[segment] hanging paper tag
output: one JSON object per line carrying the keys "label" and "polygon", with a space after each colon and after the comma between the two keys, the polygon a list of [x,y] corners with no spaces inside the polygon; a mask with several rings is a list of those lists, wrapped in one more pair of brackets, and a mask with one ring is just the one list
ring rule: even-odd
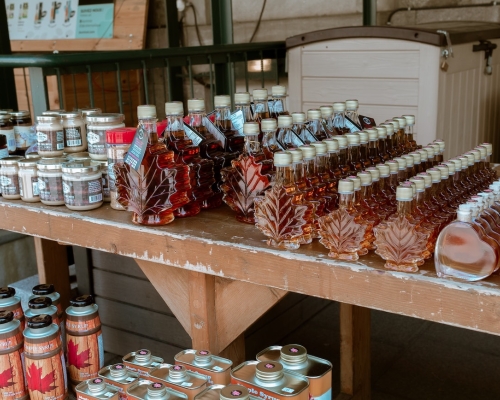
{"label": "hanging paper tag", "polygon": [[200,144],[204,139],[204,137],[194,129],[190,126],[188,124],[184,123],[184,131],[187,137],[192,141],[194,146],[199,146]]}
{"label": "hanging paper tag", "polygon": [[208,116],[207,117],[203,117],[203,124],[207,129],[208,133],[209,133],[214,136],[216,140],[220,141],[223,148],[225,148],[226,144],[226,137],[211,121]]}
{"label": "hanging paper tag", "polygon": [[376,126],[376,123],[374,119],[372,118],[360,115],[359,116],[359,120],[363,129],[372,128]]}
{"label": "hanging paper tag", "polygon": [[348,117],[346,115],[344,123],[345,127],[349,129],[351,133],[355,133],[361,131],[361,126],[360,126],[353,121]]}
{"label": "hanging paper tag", "polygon": [[132,143],[124,159],[124,162],[137,171],[139,171],[148,143],[148,136],[141,125],[136,132]]}
{"label": "hanging paper tag", "polygon": [[234,130],[237,130],[240,135],[243,135],[243,126],[245,122],[244,116],[242,110],[238,110],[231,114],[231,119],[232,125]]}

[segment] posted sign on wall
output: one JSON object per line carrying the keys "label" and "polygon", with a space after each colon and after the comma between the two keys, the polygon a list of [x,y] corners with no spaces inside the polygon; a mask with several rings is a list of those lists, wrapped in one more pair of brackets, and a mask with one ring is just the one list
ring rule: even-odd
{"label": "posted sign on wall", "polygon": [[42,1],[24,0],[5,0],[10,40],[35,40],[89,38],[113,38],[113,29],[114,5],[113,0],[62,0],[56,1],[46,0]]}

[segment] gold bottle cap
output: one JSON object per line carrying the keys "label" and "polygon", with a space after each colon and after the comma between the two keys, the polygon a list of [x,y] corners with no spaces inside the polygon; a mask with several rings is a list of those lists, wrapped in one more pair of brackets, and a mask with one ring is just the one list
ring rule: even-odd
{"label": "gold bottle cap", "polygon": [[244,135],[249,135],[249,136],[253,135],[257,135],[260,133],[259,124],[256,122],[245,122],[243,126],[243,131]]}
{"label": "gold bottle cap", "polygon": [[416,153],[420,154],[421,162],[427,161],[428,157],[428,152],[424,149],[419,149],[421,150],[417,150]]}
{"label": "gold bottle cap", "polygon": [[410,178],[410,181],[414,183],[417,191],[424,191],[425,189],[425,182],[424,178],[419,176],[415,176],[415,177]]}
{"label": "gold bottle cap", "polygon": [[330,118],[333,114],[333,107],[331,106],[320,106],[321,117],[324,119]]}
{"label": "gold bottle cap", "polygon": [[220,390],[220,400],[248,400],[250,397],[248,389],[246,387],[239,385],[227,385]]}
{"label": "gold bottle cap", "polygon": [[425,172],[423,172],[416,175],[424,179],[425,183],[425,187],[428,188],[432,186],[432,177],[429,173]]}
{"label": "gold bottle cap", "polygon": [[379,140],[380,139],[385,139],[387,136],[387,131],[386,127],[382,126],[378,126],[374,128],[377,130]]}
{"label": "gold bottle cap", "polygon": [[410,152],[409,155],[413,157],[414,163],[414,165],[422,163],[421,162],[421,154],[418,152]]}
{"label": "gold bottle cap", "polygon": [[234,100],[235,104],[244,104],[246,105],[250,103],[250,93],[248,92],[236,92],[234,96]]}
{"label": "gold bottle cap", "polygon": [[306,119],[306,117],[305,113],[301,112],[296,112],[292,113],[292,120],[294,124],[299,124],[305,123]]}
{"label": "gold bottle cap", "polygon": [[182,102],[174,101],[176,102],[166,102],[165,105],[165,111],[166,115],[180,114],[183,115],[184,111]]}
{"label": "gold bottle cap", "polygon": [[289,128],[291,128],[293,124],[293,121],[292,116],[288,115],[279,115],[278,118],[278,127]]}
{"label": "gold bottle cap", "polygon": [[407,186],[398,186],[396,189],[396,200],[401,201],[411,201],[413,198],[413,188],[409,185]]}
{"label": "gold bottle cap", "polygon": [[252,91],[254,101],[263,101],[268,99],[268,93],[267,89],[263,88],[261,89],[254,89],[253,92]]}
{"label": "gold bottle cap", "polygon": [[372,183],[372,176],[370,172],[360,172],[356,175],[360,178],[361,182],[361,186],[370,186]]}
{"label": "gold bottle cap", "polygon": [[194,98],[192,99],[188,99],[187,104],[188,108],[188,112],[204,112],[205,110],[205,100],[203,99],[198,98]]}
{"label": "gold bottle cap", "polygon": [[380,170],[376,167],[367,167],[365,171],[370,173],[372,177],[372,182],[376,182],[379,181],[380,177]]}
{"label": "gold bottle cap", "polygon": [[310,120],[316,120],[321,118],[321,111],[318,109],[311,109],[307,111],[307,119]]}
{"label": "gold bottle cap", "polygon": [[281,151],[275,153],[273,158],[274,164],[276,167],[283,166],[287,166],[291,165],[293,161],[293,157],[291,153],[289,152]]}
{"label": "gold bottle cap", "polygon": [[287,88],[284,86],[280,85],[276,85],[271,87],[271,95],[274,96],[286,96],[287,92]]}
{"label": "gold bottle cap", "polygon": [[368,128],[370,129],[365,129],[365,133],[366,131],[368,133],[369,141],[378,141],[378,132],[377,130],[373,128]]}
{"label": "gold bottle cap", "polygon": [[354,182],[350,179],[342,179],[338,181],[338,193],[341,194],[352,194],[354,191]]}
{"label": "gold bottle cap", "polygon": [[316,157],[316,149],[314,146],[308,145],[303,145],[305,146],[300,146],[299,149],[300,150],[302,151],[303,157],[304,160],[308,159],[312,159]]}
{"label": "gold bottle cap", "polygon": [[349,145],[358,145],[360,142],[360,138],[358,134],[356,133],[352,133],[344,135],[347,139],[348,146]]}
{"label": "gold bottle cap", "polygon": [[351,175],[353,176],[348,176],[348,180],[349,178],[352,182],[353,180],[354,187],[354,191],[360,190],[361,184],[361,178],[357,176]]}
{"label": "gold bottle cap", "polygon": [[406,120],[406,124],[409,126],[413,126],[415,123],[415,116],[413,115],[403,115],[402,117]]}
{"label": "gold bottle cap", "polygon": [[312,142],[311,145],[315,147],[316,151],[316,155],[326,155],[327,153],[327,144],[321,141],[315,141],[317,142]]}
{"label": "gold bottle cap", "polygon": [[333,139],[337,141],[339,145],[339,148],[342,149],[347,147],[347,137],[343,135],[335,135],[334,134]]}
{"label": "gold bottle cap", "polygon": [[414,164],[414,159],[412,155],[408,154],[407,155],[403,155],[402,158],[404,158],[406,161],[407,167],[412,167]]}
{"label": "gold bottle cap", "polygon": [[[377,164],[376,167],[379,171],[379,176],[382,177],[388,177],[390,174],[390,166],[386,164]],[[395,169],[397,172],[397,163],[395,163],[396,169]]]}
{"label": "gold bottle cap", "polygon": [[379,125],[382,126],[386,128],[387,134],[388,136],[392,136],[394,133],[394,125],[389,123],[386,123]]}
{"label": "gold bottle cap", "polygon": [[262,131],[275,131],[277,128],[277,123],[276,119],[272,118],[266,118],[268,119],[263,119],[261,122],[261,127]]}
{"label": "gold bottle cap", "polygon": [[404,129],[407,124],[406,121],[407,120],[403,117],[396,117],[392,119],[396,121],[399,123],[399,129]]}
{"label": "gold bottle cap", "polygon": [[280,359],[288,364],[301,364],[307,360],[307,352],[306,348],[300,345],[292,344],[283,346],[280,350]]}
{"label": "gold bottle cap", "polygon": [[279,379],[283,376],[283,366],[278,362],[266,361],[264,362],[259,362],[256,366],[256,376],[258,380],[265,381],[275,381]]}
{"label": "gold bottle cap", "polygon": [[359,104],[358,100],[355,99],[345,100],[346,110],[351,111],[355,111],[358,109],[359,105]]}
{"label": "gold bottle cap", "polygon": [[346,108],[346,104],[343,102],[337,102],[333,103],[333,111],[336,112],[345,112]]}
{"label": "gold bottle cap", "polygon": [[480,146],[482,146],[486,147],[487,151],[487,155],[491,155],[492,153],[492,144],[490,143],[481,143]]}
{"label": "gold bottle cap", "polygon": [[368,141],[368,133],[365,131],[360,131],[356,133],[359,135],[360,139],[360,143],[362,144],[366,144]]}
{"label": "gold bottle cap", "polygon": [[432,179],[432,183],[441,182],[441,171],[436,168],[428,168],[426,172],[430,174]]}
{"label": "gold bottle cap", "polygon": [[[385,163],[389,168],[390,172],[397,172],[399,168],[399,162],[395,160],[390,160]],[[405,163],[405,169],[406,167],[406,161]]]}
{"label": "gold bottle cap", "polygon": [[447,166],[449,171],[449,175],[451,176],[455,174],[455,168],[456,170],[455,163],[451,161],[447,161],[443,163],[443,164]]}
{"label": "gold bottle cap", "polygon": [[214,107],[230,107],[231,105],[231,99],[229,95],[217,95],[215,96],[214,97]]}
{"label": "gold bottle cap", "polygon": [[331,138],[323,140],[323,141],[327,146],[327,151],[330,152],[337,152],[339,148],[339,142],[332,138]]}
{"label": "gold bottle cap", "polygon": [[481,155],[481,159],[485,159],[487,156],[487,151],[486,147],[482,146],[478,146],[474,149],[479,151]]}
{"label": "gold bottle cap", "polygon": [[156,110],[156,106],[154,105],[139,105],[137,108],[137,114],[138,118],[156,118],[157,115]]}
{"label": "gold bottle cap", "polygon": [[292,154],[292,159],[293,163],[302,162],[303,158],[303,154],[301,150],[299,149],[289,149],[288,152]]}
{"label": "gold bottle cap", "polygon": [[399,157],[394,158],[394,159],[398,164],[398,169],[402,170],[407,168],[407,160],[405,158]]}

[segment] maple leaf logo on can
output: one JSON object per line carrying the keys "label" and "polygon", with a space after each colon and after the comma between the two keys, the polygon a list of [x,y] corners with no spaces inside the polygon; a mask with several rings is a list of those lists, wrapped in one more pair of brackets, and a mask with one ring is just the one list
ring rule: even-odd
{"label": "maple leaf logo on can", "polygon": [[266,363],[268,364],[265,364],[265,368],[270,369],[274,369],[275,367],[276,366],[270,363]]}
{"label": "maple leaf logo on can", "polygon": [[299,350],[298,349],[293,347],[294,348],[290,348],[290,352],[295,353],[297,353]]}
{"label": "maple leaf logo on can", "polygon": [[231,395],[236,396],[234,397],[239,396],[243,393],[237,390],[233,390],[231,393]]}

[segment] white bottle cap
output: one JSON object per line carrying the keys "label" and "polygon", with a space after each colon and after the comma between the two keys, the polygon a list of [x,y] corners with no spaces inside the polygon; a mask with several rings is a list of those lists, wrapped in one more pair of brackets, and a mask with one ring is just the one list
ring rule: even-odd
{"label": "white bottle cap", "polygon": [[279,166],[288,166],[292,164],[293,160],[292,154],[289,152],[282,151],[274,153],[273,158],[274,165],[278,167]]}
{"label": "white bottle cap", "polygon": [[372,177],[371,173],[367,172],[360,172],[356,175],[360,178],[361,184],[361,186],[370,186],[372,183]]}
{"label": "white bottle cap", "polygon": [[457,210],[457,221],[466,222],[472,222],[472,212],[470,209],[466,210],[459,210],[461,209]]}
{"label": "white bottle cap", "polygon": [[320,106],[321,117],[324,119],[330,118],[333,114],[333,107],[331,106]]}
{"label": "white bottle cap", "polygon": [[487,150],[487,155],[491,155],[492,153],[492,144],[490,143],[482,143],[479,145],[484,146],[485,146]]}
{"label": "white bottle cap", "polygon": [[156,113],[156,106],[154,105],[141,105],[137,106],[137,115],[139,119],[146,118],[156,118],[157,114]]}
{"label": "white bottle cap", "polygon": [[253,92],[252,91],[254,101],[259,101],[268,100],[268,93],[267,89],[263,88],[264,89],[254,89]]}
{"label": "white bottle cap", "polygon": [[335,140],[338,142],[339,146],[340,149],[348,147],[347,146],[347,138],[343,135],[334,135],[333,138]]}
{"label": "white bottle cap", "polygon": [[403,158],[407,161],[406,162],[407,167],[412,167],[414,164],[414,160],[413,156],[409,155],[403,155],[402,158]]}
{"label": "white bottle cap", "polygon": [[417,191],[416,185],[415,183],[408,180],[407,180],[399,184],[404,187],[410,187],[412,189],[412,193],[413,197],[414,197]]}
{"label": "white bottle cap", "polygon": [[492,183],[494,184],[489,185],[489,189],[493,190],[496,195],[498,195],[500,192],[500,185],[494,183],[498,183],[496,182]]}
{"label": "white bottle cap", "polygon": [[352,133],[344,135],[347,139],[348,146],[349,145],[358,145],[360,142],[360,138],[358,134],[356,133]]}
{"label": "white bottle cap", "polygon": [[379,139],[383,139],[387,138],[387,129],[383,126],[378,126],[374,128],[377,130],[378,136]]}
{"label": "white bottle cap", "polygon": [[333,111],[336,112],[345,112],[346,108],[346,104],[343,102],[337,102],[333,103]]}
{"label": "white bottle cap", "polygon": [[378,132],[376,129],[372,128],[369,128],[364,130],[368,133],[369,141],[378,141]]}
{"label": "white bottle cap", "polygon": [[485,159],[487,156],[487,151],[486,147],[482,146],[479,146],[475,147],[475,149],[476,150],[480,151],[481,155],[481,159]]}
{"label": "white bottle cap", "polygon": [[305,113],[301,112],[294,112],[290,115],[292,115],[292,120],[294,124],[300,124],[305,123],[306,119],[306,117]]}
{"label": "white bottle cap", "polygon": [[289,149],[288,152],[292,154],[292,159],[294,163],[301,162],[302,162],[303,156],[302,151],[299,149]]}
{"label": "white bottle cap", "polygon": [[318,141],[310,143],[310,145],[314,146],[316,150],[316,155],[326,155],[327,153],[327,144],[321,141]]}
{"label": "white bottle cap", "polygon": [[286,96],[287,91],[285,86],[280,85],[276,85],[271,87],[271,95],[274,96]]}
{"label": "white bottle cap", "polygon": [[[379,171],[380,173],[380,177],[388,177],[390,174],[390,166],[386,164],[377,164],[376,167]],[[397,171],[397,168],[396,169]]]}
{"label": "white bottle cap", "polygon": [[230,107],[231,105],[231,99],[229,95],[218,95],[214,96],[214,106],[217,107]]}
{"label": "white bottle cap", "polygon": [[346,106],[346,110],[350,111],[354,111],[358,109],[359,105],[359,104],[358,100],[354,99],[349,99],[351,100],[346,100],[345,104]]}
{"label": "white bottle cap", "polygon": [[423,177],[416,176],[411,178],[410,177],[410,181],[414,183],[416,186],[416,190],[420,192],[425,190],[425,181]]}
{"label": "white bottle cap", "polygon": [[447,166],[443,164],[440,164],[436,166],[436,170],[437,169],[440,171],[441,175],[441,180],[445,180],[448,179],[449,175],[449,170]]}
{"label": "white bottle cap", "polygon": [[339,142],[331,138],[324,140],[323,141],[327,146],[327,151],[330,152],[338,152],[339,146]]}
{"label": "white bottle cap", "polygon": [[165,105],[165,111],[166,115],[172,115],[179,114],[183,115],[184,111],[182,102],[174,101],[176,102],[166,102]]}
{"label": "white bottle cap", "polygon": [[376,167],[367,167],[365,171],[370,173],[372,177],[372,182],[376,182],[379,181],[380,177],[380,170]]}
{"label": "white bottle cap", "polygon": [[310,120],[316,120],[321,118],[321,111],[318,109],[311,109],[307,111],[307,119]]}
{"label": "white bottle cap", "polygon": [[359,177],[355,176],[348,176],[348,180],[349,179],[353,182],[354,186],[354,191],[360,190],[361,185],[361,181]]}
{"label": "white bottle cap", "polygon": [[423,147],[423,151],[424,149],[427,153],[428,157],[428,159],[433,159],[435,155],[434,148],[430,146],[425,146],[427,147]]}
{"label": "white bottle cap", "polygon": [[[389,166],[390,172],[397,172],[399,168],[399,163],[395,160],[389,160],[384,164]],[[405,164],[405,169],[406,167],[406,162]]]}
{"label": "white bottle cap", "polygon": [[368,141],[368,133],[365,131],[358,131],[357,134],[359,135],[360,139],[360,143],[362,144],[366,144]]}
{"label": "white bottle cap", "polygon": [[302,151],[304,160],[310,159],[314,159],[316,156],[316,149],[314,146],[308,145],[303,145],[305,146],[301,146],[298,148]]}
{"label": "white bottle cap", "polygon": [[452,162],[455,166],[455,171],[460,171],[462,168],[462,162],[461,160],[457,158],[453,158],[453,159],[448,160],[448,162]]}
{"label": "white bottle cap", "polygon": [[401,201],[409,201],[413,199],[413,188],[410,186],[398,186],[396,189],[396,200]]}
{"label": "white bottle cap", "polygon": [[342,179],[338,181],[338,189],[337,189],[339,194],[352,194],[354,191],[354,183],[352,180],[348,179]]}
{"label": "white bottle cap", "polygon": [[470,153],[465,153],[464,155],[468,160],[468,166],[470,166],[474,165],[475,161],[475,159],[474,154]]}
{"label": "white bottle cap", "polygon": [[464,204],[460,204],[458,208],[458,210],[462,211],[466,211],[470,212],[471,210],[471,208],[472,204],[468,203]]}
{"label": "white bottle cap", "polygon": [[292,116],[288,115],[279,115],[278,118],[278,127],[289,128],[291,128],[293,124],[293,121]]}
{"label": "white bottle cap", "polygon": [[256,122],[245,122],[243,126],[243,133],[246,135],[257,135],[260,133],[259,124]]}
{"label": "white bottle cap", "polygon": [[414,163],[414,165],[417,165],[421,163],[421,154],[418,152],[410,152],[409,155],[413,157]]}
{"label": "white bottle cap", "polygon": [[430,168],[425,171],[431,175],[432,181],[433,183],[440,182],[441,180],[441,172],[436,168]]}
{"label": "white bottle cap", "polygon": [[472,150],[467,153],[469,153],[473,155],[474,157],[475,162],[476,162],[480,161],[481,155],[479,151],[477,150]]}
{"label": "white bottle cap", "polygon": [[405,118],[406,122],[406,125],[411,126],[413,126],[415,123],[415,116],[413,115],[404,115],[401,117]]}
{"label": "white bottle cap", "polygon": [[445,141],[441,139],[438,139],[434,140],[434,143],[437,143],[439,146],[441,154],[445,149]]}
{"label": "white bottle cap", "polygon": [[392,118],[399,123],[399,129],[401,129],[405,128],[406,124],[406,119],[403,117],[395,117],[397,118]]}
{"label": "white bottle cap", "polygon": [[265,119],[261,120],[261,127],[262,131],[276,131],[277,127],[277,121],[273,118],[267,118],[269,119]]}
{"label": "white bottle cap", "polygon": [[401,170],[406,170],[407,166],[407,160],[401,157],[397,157],[393,159],[398,163],[398,169]]}
{"label": "white bottle cap", "polygon": [[188,112],[201,112],[205,111],[205,103],[204,99],[196,98],[192,99],[188,99],[187,103],[188,107]]}
{"label": "white bottle cap", "polygon": [[452,161],[447,161],[443,163],[443,164],[447,166],[449,171],[449,175],[451,176],[455,174],[455,163]]}
{"label": "white bottle cap", "polygon": [[425,172],[423,172],[416,175],[423,178],[425,182],[425,187],[428,188],[432,186],[432,177],[429,173]]}
{"label": "white bottle cap", "polygon": [[380,125],[380,126],[384,126],[386,128],[387,134],[388,136],[392,136],[394,133],[394,125],[389,123],[385,123]]}
{"label": "white bottle cap", "polygon": [[433,148],[434,150],[434,155],[436,155],[440,153],[441,148],[439,144],[437,143],[429,143],[428,146]]}
{"label": "white bottle cap", "polygon": [[428,157],[428,153],[427,150],[423,149],[418,150],[416,152],[420,154],[421,160],[421,162],[427,161]]}
{"label": "white bottle cap", "polygon": [[394,127],[394,131],[399,130],[400,126],[398,121],[396,120],[387,120],[386,123],[392,124]]}
{"label": "white bottle cap", "polygon": [[456,157],[462,162],[462,170],[468,169],[467,168],[469,164],[469,158],[465,156],[458,156],[460,157]]}
{"label": "white bottle cap", "polygon": [[246,92],[236,92],[234,96],[234,100],[235,104],[249,104],[250,102],[250,93]]}

